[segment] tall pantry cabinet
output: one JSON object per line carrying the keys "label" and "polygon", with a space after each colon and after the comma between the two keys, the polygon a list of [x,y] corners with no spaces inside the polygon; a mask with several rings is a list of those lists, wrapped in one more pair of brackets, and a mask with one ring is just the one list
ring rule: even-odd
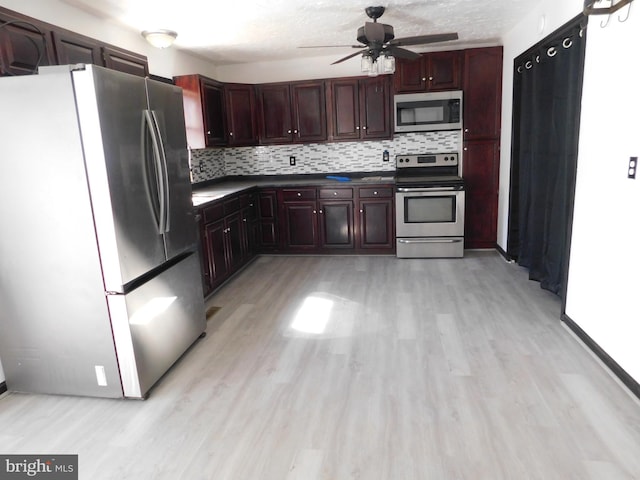
{"label": "tall pantry cabinet", "polygon": [[463,112],[463,176],[465,180],[466,195],[465,212],[465,248],[495,248],[497,239],[497,220],[499,175],[502,73],[502,46],[485,48],[469,49],[464,51],[463,82],[464,99]]}

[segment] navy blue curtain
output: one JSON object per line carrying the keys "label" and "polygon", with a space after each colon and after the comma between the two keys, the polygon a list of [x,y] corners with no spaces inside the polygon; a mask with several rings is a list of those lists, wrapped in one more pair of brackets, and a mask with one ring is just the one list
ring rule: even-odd
{"label": "navy blue curtain", "polygon": [[514,69],[514,116],[513,121],[509,235],[507,247],[507,254],[529,270],[530,278],[541,282],[541,287],[562,295],[565,288],[577,160],[580,108],[586,37],[586,20],[581,15],[515,60]]}

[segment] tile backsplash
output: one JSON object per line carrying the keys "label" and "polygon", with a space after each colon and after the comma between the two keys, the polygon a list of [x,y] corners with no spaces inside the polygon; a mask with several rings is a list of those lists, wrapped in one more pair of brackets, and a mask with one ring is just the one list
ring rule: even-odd
{"label": "tile backsplash", "polygon": [[[225,176],[246,175],[281,175],[292,174],[372,172],[395,170],[395,155],[406,154],[451,152],[461,150],[461,131],[434,132],[398,134],[391,140],[351,142],[340,142],[225,148],[191,150],[191,160],[193,184]],[[383,153],[386,149],[389,153],[390,162],[383,162]],[[296,159],[296,166],[291,166],[288,160],[293,155]]]}

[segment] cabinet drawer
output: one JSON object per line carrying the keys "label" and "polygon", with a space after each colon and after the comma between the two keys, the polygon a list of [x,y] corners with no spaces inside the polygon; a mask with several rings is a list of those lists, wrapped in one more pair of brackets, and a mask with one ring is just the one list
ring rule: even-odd
{"label": "cabinet drawer", "polygon": [[224,214],[227,215],[234,212],[239,210],[240,208],[240,198],[239,196],[235,196],[224,200]]}
{"label": "cabinet drawer", "polygon": [[319,190],[319,198],[324,199],[349,199],[353,198],[353,189],[349,188],[335,188],[333,189],[323,188]]}
{"label": "cabinet drawer", "polygon": [[389,198],[393,196],[393,188],[386,186],[377,188],[373,187],[359,188],[359,194],[360,198]]}
{"label": "cabinet drawer", "polygon": [[299,189],[282,189],[282,195],[283,201],[311,200],[314,200],[316,197],[316,192],[315,188],[301,188]]}
{"label": "cabinet drawer", "polygon": [[207,224],[223,218],[224,214],[224,210],[222,202],[218,202],[203,209],[204,224]]}

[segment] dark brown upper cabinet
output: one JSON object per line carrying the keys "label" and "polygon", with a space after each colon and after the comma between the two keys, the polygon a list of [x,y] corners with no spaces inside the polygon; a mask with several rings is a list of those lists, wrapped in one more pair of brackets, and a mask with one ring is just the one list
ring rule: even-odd
{"label": "dark brown upper cabinet", "polygon": [[55,48],[57,64],[70,64],[83,63],[88,64],[103,65],[102,53],[100,43],[94,39],[70,32],[58,31],[51,32]]}
{"label": "dark brown upper cabinet", "polygon": [[330,140],[350,140],[390,138],[392,134],[391,125],[391,100],[389,75],[372,78],[352,78],[336,79],[328,81],[328,87],[330,103]]}
{"label": "dark brown upper cabinet", "polygon": [[0,9],[0,24],[9,24],[0,29],[0,75],[22,75],[36,73],[38,66],[55,65],[54,49],[50,30],[46,24],[4,9]]}
{"label": "dark brown upper cabinet", "polygon": [[149,76],[148,63],[146,57],[55,26],[0,7],[0,25],[13,22],[0,30],[0,75],[19,75],[35,73],[38,66],[72,64],[79,63],[94,64],[140,76]]}
{"label": "dark brown upper cabinet", "polygon": [[259,85],[257,89],[258,95],[258,118],[260,143],[265,144],[326,141],[327,137],[327,131],[325,89],[324,81],[311,81],[309,82],[302,82]]}
{"label": "dark brown upper cabinet", "polygon": [[186,75],[174,77],[174,83],[183,89],[183,101],[185,116],[185,123],[187,135],[187,142],[190,148],[197,149],[222,145],[226,144],[227,133],[225,119],[223,84],[199,75]]}
{"label": "dark brown upper cabinet", "polygon": [[487,139],[496,139],[500,137],[502,85],[502,47],[489,47],[485,48],[469,49],[464,51],[464,97],[463,101],[464,131],[464,140]]}
{"label": "dark brown upper cabinet", "polygon": [[445,51],[422,54],[419,59],[414,60],[396,59],[396,70],[394,74],[394,89],[396,93],[409,93],[431,91],[440,91],[461,89],[462,70],[461,65],[462,51]]}
{"label": "dark brown upper cabinet", "polygon": [[257,143],[257,131],[255,117],[255,89],[253,85],[243,84],[224,84],[224,93],[226,104],[227,144],[231,146],[254,145]]}
{"label": "dark brown upper cabinet", "polygon": [[145,77],[149,74],[147,58],[144,56],[118,48],[109,46],[103,46],[102,49],[104,64],[107,68],[143,77]]}

